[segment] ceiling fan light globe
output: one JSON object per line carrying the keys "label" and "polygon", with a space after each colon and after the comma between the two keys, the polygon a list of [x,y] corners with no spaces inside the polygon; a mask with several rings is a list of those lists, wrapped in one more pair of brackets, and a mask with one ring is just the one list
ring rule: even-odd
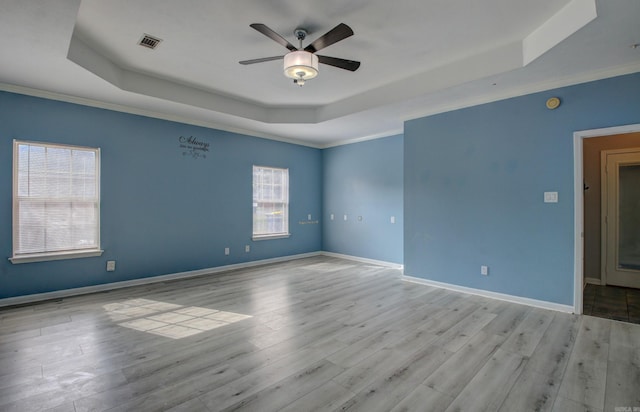
{"label": "ceiling fan light globe", "polygon": [[307,80],[315,78],[318,74],[318,58],[315,54],[302,50],[289,52],[284,58],[284,72],[285,76],[294,79],[300,79]]}

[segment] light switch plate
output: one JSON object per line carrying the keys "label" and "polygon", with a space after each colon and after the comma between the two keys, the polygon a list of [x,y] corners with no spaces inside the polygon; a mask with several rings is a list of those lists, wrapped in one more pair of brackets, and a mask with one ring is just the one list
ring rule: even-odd
{"label": "light switch plate", "polygon": [[544,202],[547,203],[557,203],[558,201],[558,192],[544,192]]}

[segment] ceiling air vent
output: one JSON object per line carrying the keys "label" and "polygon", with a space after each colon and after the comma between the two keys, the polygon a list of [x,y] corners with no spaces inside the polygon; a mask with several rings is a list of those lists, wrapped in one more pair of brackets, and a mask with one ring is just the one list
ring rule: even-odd
{"label": "ceiling air vent", "polygon": [[155,49],[162,40],[162,39],[157,38],[147,34],[144,34],[138,44],[145,47],[152,49]]}

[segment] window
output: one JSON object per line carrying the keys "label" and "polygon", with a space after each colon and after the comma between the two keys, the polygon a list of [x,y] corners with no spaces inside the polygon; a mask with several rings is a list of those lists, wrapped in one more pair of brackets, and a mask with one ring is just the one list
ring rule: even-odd
{"label": "window", "polygon": [[288,215],[288,202],[289,198],[288,187],[288,169],[253,166],[253,239],[256,240],[289,236]]}
{"label": "window", "polygon": [[18,141],[14,140],[13,181],[13,252],[12,263],[20,263],[100,255],[99,232],[99,169],[100,149]]}

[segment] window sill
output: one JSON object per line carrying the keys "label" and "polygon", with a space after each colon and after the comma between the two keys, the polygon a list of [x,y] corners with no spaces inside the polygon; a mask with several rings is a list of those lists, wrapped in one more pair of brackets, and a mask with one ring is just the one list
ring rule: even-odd
{"label": "window sill", "polygon": [[259,235],[253,235],[252,238],[253,241],[257,241],[268,240],[277,239],[288,238],[290,237],[290,233],[281,233],[279,234]]}
{"label": "window sill", "polygon": [[63,252],[48,253],[26,254],[13,257],[8,259],[14,264],[17,264],[39,262],[70,259],[93,257],[101,256],[104,251],[96,249],[90,249],[90,250]]}

